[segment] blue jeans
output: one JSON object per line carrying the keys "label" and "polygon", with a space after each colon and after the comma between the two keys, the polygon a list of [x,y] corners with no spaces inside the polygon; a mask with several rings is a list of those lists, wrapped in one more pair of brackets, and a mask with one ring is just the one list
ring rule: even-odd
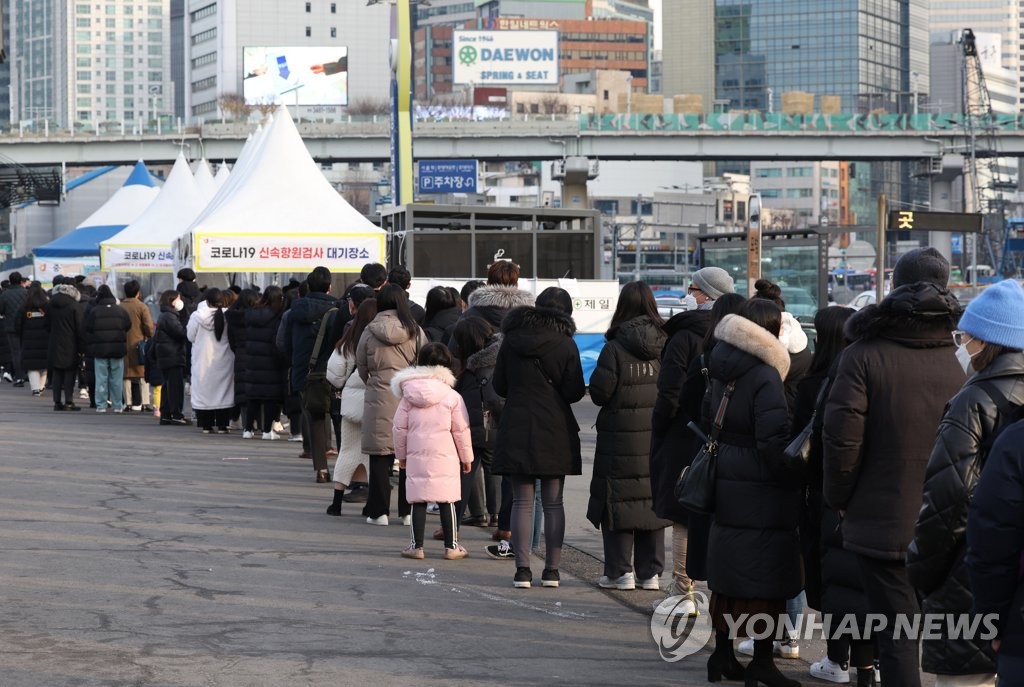
{"label": "blue jeans", "polygon": [[118,412],[123,411],[124,407],[123,368],[123,358],[97,358],[93,361],[96,380],[96,402],[97,408],[104,408],[108,398],[114,410]]}

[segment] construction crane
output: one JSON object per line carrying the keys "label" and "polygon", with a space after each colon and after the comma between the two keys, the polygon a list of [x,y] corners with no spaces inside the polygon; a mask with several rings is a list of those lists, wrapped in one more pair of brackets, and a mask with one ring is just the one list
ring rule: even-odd
{"label": "construction crane", "polygon": [[[962,48],[962,107],[967,147],[964,163],[964,199],[966,212],[977,212],[985,215],[983,234],[973,237],[972,262],[977,265],[977,242],[981,241],[992,265],[1002,264],[999,260],[1005,260],[1009,230],[1004,218],[1003,192],[1015,190],[1016,186],[1000,170],[994,114],[973,30],[967,27],[962,31],[959,41]],[[977,270],[972,270],[972,283],[977,281]]]}

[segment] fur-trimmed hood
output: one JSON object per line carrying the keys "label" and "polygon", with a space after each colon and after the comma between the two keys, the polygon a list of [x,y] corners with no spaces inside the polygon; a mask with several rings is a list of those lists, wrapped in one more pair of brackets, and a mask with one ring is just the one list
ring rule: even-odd
{"label": "fur-trimmed hood", "polygon": [[574,322],[571,317],[556,309],[523,306],[514,309],[506,315],[502,325],[502,330],[505,335],[505,344],[518,354],[527,357],[543,357],[561,346],[565,337],[572,337],[576,330]]}
{"label": "fur-trimmed hood", "polygon": [[516,307],[525,306],[532,306],[534,302],[534,295],[515,286],[497,285],[487,285],[477,289],[470,294],[468,302],[470,307],[479,307],[498,308],[504,310],[509,310]]}
{"label": "fur-trimmed hood", "polygon": [[448,390],[454,387],[456,381],[453,372],[445,366],[413,366],[397,372],[390,382],[391,391],[399,398],[404,398],[417,407],[426,407],[438,404],[447,394]]}
{"label": "fur-trimmed hood", "polygon": [[60,284],[52,288],[51,296],[64,295],[75,301],[76,303],[80,301],[81,295],[79,291],[75,286],[67,284]]}
{"label": "fur-trimmed hood", "polygon": [[488,340],[485,347],[467,358],[465,367],[469,370],[474,371],[482,369],[492,368],[496,365],[497,354],[504,337],[502,333],[495,333]]}
{"label": "fur-trimmed hood", "polygon": [[[778,371],[781,379],[785,379],[788,374],[790,366],[790,356],[785,346],[772,334],[755,323],[739,315],[729,314],[724,317],[715,329],[715,336],[719,342],[724,343],[769,365]],[[712,355],[712,364],[729,380],[734,379],[747,370],[737,361],[730,361],[728,352],[723,356],[717,347]]]}
{"label": "fur-trimmed hood", "polygon": [[957,327],[962,310],[961,303],[948,291],[926,281],[904,285],[895,289],[880,303],[864,307],[848,319],[844,331],[850,341],[884,338],[912,348],[928,348],[954,345],[949,333]]}
{"label": "fur-trimmed hood", "polygon": [[624,322],[619,326],[606,334],[606,339],[616,341],[625,349],[640,360],[651,360],[660,358],[666,342],[666,335],[662,328],[658,326],[647,316],[640,316]]}

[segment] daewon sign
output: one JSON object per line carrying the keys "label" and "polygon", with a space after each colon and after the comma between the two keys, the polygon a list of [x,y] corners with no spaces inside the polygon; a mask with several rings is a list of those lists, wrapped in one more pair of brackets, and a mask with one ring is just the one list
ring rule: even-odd
{"label": "daewon sign", "polygon": [[888,231],[921,231],[978,233],[982,232],[983,218],[981,214],[969,213],[923,212],[908,210],[890,210],[888,220]]}

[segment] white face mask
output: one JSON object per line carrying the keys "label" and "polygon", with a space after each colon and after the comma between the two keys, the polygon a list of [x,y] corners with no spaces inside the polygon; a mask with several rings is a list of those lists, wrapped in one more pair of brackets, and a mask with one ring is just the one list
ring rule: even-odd
{"label": "white face mask", "polygon": [[182,300],[177,300],[172,303],[174,310],[179,312],[183,310],[184,305]]}
{"label": "white face mask", "polygon": [[957,347],[955,353],[956,358],[963,369],[965,374],[969,376],[974,373],[972,366],[972,359],[977,353],[972,355],[968,350],[966,344],[964,344]]}
{"label": "white face mask", "polygon": [[695,297],[691,294],[687,294],[682,300],[682,304],[687,312],[697,310],[698,308],[698,304]]}

